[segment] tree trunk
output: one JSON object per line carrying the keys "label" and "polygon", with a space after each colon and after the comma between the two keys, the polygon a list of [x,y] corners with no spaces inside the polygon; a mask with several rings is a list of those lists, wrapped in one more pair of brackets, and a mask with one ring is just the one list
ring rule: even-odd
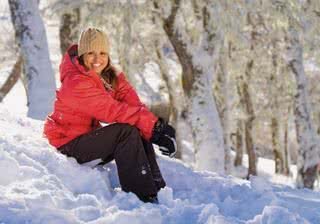
{"label": "tree trunk", "polygon": [[289,161],[288,143],[288,123],[285,124],[284,141],[284,159],[285,171],[285,175],[289,175],[290,174]]}
{"label": "tree trunk", "polygon": [[275,166],[275,173],[282,174],[284,173],[284,164],[283,155],[280,148],[279,137],[279,127],[278,120],[274,117],[272,117],[271,120],[271,126],[272,140],[272,144],[274,156]]}
{"label": "tree trunk", "polygon": [[[191,119],[192,130],[196,148],[196,167],[201,170],[207,170],[216,171],[224,173],[224,150],[223,133],[219,118],[218,112],[214,101],[213,96],[211,85],[208,83],[206,83],[208,74],[199,73],[196,76],[194,81],[195,85],[202,88],[191,88],[190,93],[189,99],[191,103],[190,105]],[[213,152],[214,149],[217,152]],[[194,70],[194,74],[196,74]],[[207,125],[211,123],[211,125]]]}
{"label": "tree trunk", "polygon": [[[225,43],[221,51],[219,59],[218,70],[217,74],[218,78],[217,79],[218,81],[216,85],[217,92],[215,98],[217,102],[221,101],[218,105],[218,109],[223,128],[225,155],[225,170],[227,174],[230,174],[231,170],[232,163],[231,163],[230,140],[229,113],[230,109],[229,94],[229,90],[228,86],[229,80],[229,75],[227,69],[227,56],[228,56],[227,52],[230,52],[230,44]],[[221,100],[217,100],[218,97]]]}
{"label": "tree trunk", "polygon": [[21,75],[22,59],[21,54],[17,59],[16,63],[15,63],[13,68],[7,79],[3,85],[0,89],[0,102],[2,102],[2,101],[9,92],[13,87],[19,79],[19,78]]}
{"label": "tree trunk", "polygon": [[249,178],[250,175],[257,175],[256,160],[256,154],[253,142],[252,133],[252,128],[255,117],[253,106],[253,105],[249,91],[248,81],[252,75],[253,61],[254,60],[252,60],[247,63],[246,68],[245,75],[246,73],[246,80],[243,80],[241,86],[242,84],[242,96],[245,110],[247,117],[245,121],[245,137],[246,147],[248,155],[248,159],[249,163],[248,173],[247,177]]}
{"label": "tree trunk", "polygon": [[257,175],[256,160],[256,154],[253,143],[252,132],[252,125],[253,121],[251,120],[247,120],[245,123],[245,136],[247,152],[248,156],[249,166],[248,170],[247,179],[249,179],[250,175]]}
{"label": "tree trunk", "polygon": [[293,24],[292,18],[289,19],[290,25],[287,35],[288,45],[288,59],[289,57],[288,65],[295,77],[297,88],[297,93],[295,97],[295,119],[297,139],[299,145],[298,152],[298,159],[297,168],[298,172],[297,177],[297,187],[304,187],[312,189],[316,178],[317,165],[319,162],[319,144],[318,137],[312,123],[310,115],[311,113],[310,105],[307,88],[307,80],[305,74],[303,62],[303,48],[298,33]]}
{"label": "tree trunk", "polygon": [[61,17],[61,21],[59,29],[60,45],[61,52],[62,54],[63,55],[71,44],[77,43],[77,40],[79,36],[80,13],[80,8],[74,8],[63,13]]}
{"label": "tree trunk", "polygon": [[[245,121],[245,136],[246,148],[248,155],[248,162],[249,164],[247,178],[251,175],[257,175],[256,160],[256,155],[252,135],[253,122],[255,118],[254,110],[252,100],[250,95],[249,86],[250,80],[252,76],[252,71],[254,64],[254,59],[250,57],[247,63],[246,63],[244,76],[240,76],[240,87],[238,91],[240,96],[240,102],[242,103],[243,111],[246,116]],[[254,53],[255,43],[257,38],[257,34],[256,29],[257,24],[254,18],[252,12],[249,11],[247,14],[247,24],[251,27],[250,38],[250,50],[253,55]]]}
{"label": "tree trunk", "polygon": [[164,80],[168,89],[169,94],[170,108],[170,120],[172,124],[173,124],[177,131],[176,135],[177,139],[177,144],[178,150],[176,154],[176,158],[182,159],[183,149],[183,141],[185,140],[190,141],[191,130],[188,125],[183,125],[183,130],[178,128],[181,127],[182,123],[186,123],[186,119],[182,115],[183,108],[185,108],[185,99],[182,88],[170,78],[169,69],[162,51],[162,45],[157,42],[155,47],[158,59],[158,62],[163,80]]}
{"label": "tree trunk", "polygon": [[242,165],[243,155],[243,138],[244,134],[243,133],[243,121],[239,120],[237,122],[236,140],[236,156],[234,162],[234,166],[240,166]]}
{"label": "tree trunk", "polygon": [[[238,92],[242,108],[243,111],[246,116],[246,117],[243,122],[244,122],[244,128],[245,146],[247,151],[248,157],[248,173],[247,177],[248,179],[250,175],[257,175],[256,162],[256,156],[252,135],[252,128],[253,122],[255,118],[252,101],[249,93],[249,89],[247,81],[247,78],[245,81],[243,76],[240,76],[240,77],[237,90]],[[246,69],[246,77],[250,78],[251,74],[251,70],[253,65],[253,61],[251,61],[247,64]]]}
{"label": "tree trunk", "polygon": [[288,108],[288,113],[284,123],[285,127],[284,134],[284,174],[288,176],[290,175],[290,154],[288,148],[288,128],[289,122],[290,108]]}
{"label": "tree trunk", "polygon": [[278,44],[279,40],[275,37],[271,39],[271,48],[272,70],[270,76],[270,81],[269,85],[270,91],[270,102],[272,114],[271,121],[272,146],[274,155],[275,169],[275,173],[281,174],[285,174],[287,173],[285,165],[284,156],[284,150],[281,150],[280,137],[280,127],[278,118],[280,114],[280,105],[278,101],[278,95],[280,90],[278,82],[278,78],[279,78],[281,73],[279,70],[279,49]]}
{"label": "tree trunk", "polygon": [[48,113],[52,111],[56,88],[54,74],[50,61],[46,33],[44,25],[38,9],[38,5],[36,0],[25,1],[9,0],[10,9],[12,22],[15,30],[16,39],[21,50],[27,81],[27,88],[28,116],[37,119],[44,119]]}
{"label": "tree trunk", "polygon": [[320,135],[320,111],[318,114],[318,122],[317,125],[318,123],[317,134]]}
{"label": "tree trunk", "polygon": [[[203,29],[201,40],[198,44],[191,43],[188,38],[181,38],[182,34],[188,35],[184,27],[176,26],[175,22],[177,14],[181,5],[179,0],[172,0],[170,14],[167,18],[162,18],[163,22],[163,27],[175,51],[182,66],[182,70],[183,88],[189,103],[188,113],[190,117],[196,155],[196,168],[203,170],[215,171],[220,173],[224,173],[224,150],[223,133],[219,116],[213,95],[212,86],[212,78],[215,73],[215,63],[218,57],[222,39],[219,30],[211,29],[211,25],[215,22],[212,13],[210,5],[205,5],[202,11],[201,22]],[[209,58],[212,60],[205,60],[200,62],[198,56],[201,55],[205,58]],[[153,1],[156,10],[160,9],[158,1]]]}

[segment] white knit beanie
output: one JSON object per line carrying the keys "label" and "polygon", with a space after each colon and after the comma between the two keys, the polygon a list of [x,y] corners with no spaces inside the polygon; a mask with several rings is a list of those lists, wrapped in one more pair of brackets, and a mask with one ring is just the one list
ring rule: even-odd
{"label": "white knit beanie", "polygon": [[110,46],[108,38],[106,34],[102,31],[98,29],[94,28],[89,28],[81,32],[81,34],[78,43],[78,56],[80,56],[86,53],[93,51],[98,51],[105,52],[109,55],[110,47]]}

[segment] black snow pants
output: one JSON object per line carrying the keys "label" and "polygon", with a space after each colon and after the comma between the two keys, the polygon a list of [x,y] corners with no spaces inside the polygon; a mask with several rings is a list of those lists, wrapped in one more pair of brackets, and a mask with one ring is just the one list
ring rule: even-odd
{"label": "black snow pants", "polygon": [[101,159],[106,162],[109,162],[114,159],[116,163],[121,187],[123,191],[135,193],[138,197],[142,197],[152,195],[156,195],[158,191],[166,185],[157,163],[154,149],[151,143],[143,139],[140,135],[139,130],[135,127],[128,124],[115,123],[98,129],[86,134],[82,135],[57,149],[61,152],[69,157],[73,157],[81,164],[94,160]]}

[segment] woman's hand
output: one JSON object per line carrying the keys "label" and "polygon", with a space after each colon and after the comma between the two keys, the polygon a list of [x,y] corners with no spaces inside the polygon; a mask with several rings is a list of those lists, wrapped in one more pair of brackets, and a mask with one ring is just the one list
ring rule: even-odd
{"label": "woman's hand", "polygon": [[175,133],[175,129],[161,118],[159,118],[154,127],[151,139],[151,142],[158,145],[159,146],[159,150],[161,151],[163,155],[168,155],[166,156],[172,157],[174,156],[177,150],[176,139]]}

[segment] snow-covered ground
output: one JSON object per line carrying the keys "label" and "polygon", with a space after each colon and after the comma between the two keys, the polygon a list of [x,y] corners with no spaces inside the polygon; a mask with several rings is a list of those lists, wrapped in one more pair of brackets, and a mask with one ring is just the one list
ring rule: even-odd
{"label": "snow-covered ground", "polygon": [[174,159],[168,159],[159,155],[159,162],[168,186],[159,193],[159,205],[141,203],[133,193],[125,193],[120,190],[115,163],[109,164],[103,168],[93,170],[90,166],[79,166],[74,159],[68,158],[56,152],[42,137],[42,122],[27,118],[22,85],[19,83],[0,106],[0,223],[11,224],[27,223],[38,224],[111,223],[123,224],[148,223],[179,223],[183,224],[192,223],[212,223],[284,224],[309,223],[316,224],[320,223],[320,193],[308,190],[297,190],[288,185],[283,185],[271,183],[268,178],[273,181],[272,173],[267,174],[270,161],[260,160],[259,169],[265,172],[263,177],[254,177],[248,181],[229,176],[220,176],[214,173],[206,172],[196,172],[186,165]]}
{"label": "snow-covered ground", "polygon": [[[248,181],[230,176],[222,176],[208,172],[195,172],[191,167],[177,160],[159,156],[159,164],[167,183],[167,187],[159,192],[160,205],[146,204],[139,201],[133,193],[125,193],[120,190],[116,167],[114,163],[109,164],[102,168],[94,169],[88,166],[79,166],[74,159],[68,158],[55,151],[42,136],[42,122],[27,118],[26,97],[20,81],[0,105],[0,224],[60,224],[95,223],[138,224],[143,223],[186,224],[190,223],[217,224],[238,223],[259,224],[293,224],[302,223],[320,224],[320,193],[316,191],[294,189],[295,167],[292,167],[293,178],[274,175],[274,161],[259,158],[258,165],[259,177],[253,177]],[[59,50],[58,35],[58,25],[56,21],[45,21],[48,35],[51,60],[57,76],[58,65],[61,57]],[[9,24],[7,1],[1,1],[0,5],[2,20]],[[11,67],[14,60],[7,62],[6,68],[2,65],[0,72],[0,82],[2,84]],[[244,175],[246,171],[244,167],[233,171],[238,176]],[[13,33],[5,32],[3,36],[13,37]]]}

